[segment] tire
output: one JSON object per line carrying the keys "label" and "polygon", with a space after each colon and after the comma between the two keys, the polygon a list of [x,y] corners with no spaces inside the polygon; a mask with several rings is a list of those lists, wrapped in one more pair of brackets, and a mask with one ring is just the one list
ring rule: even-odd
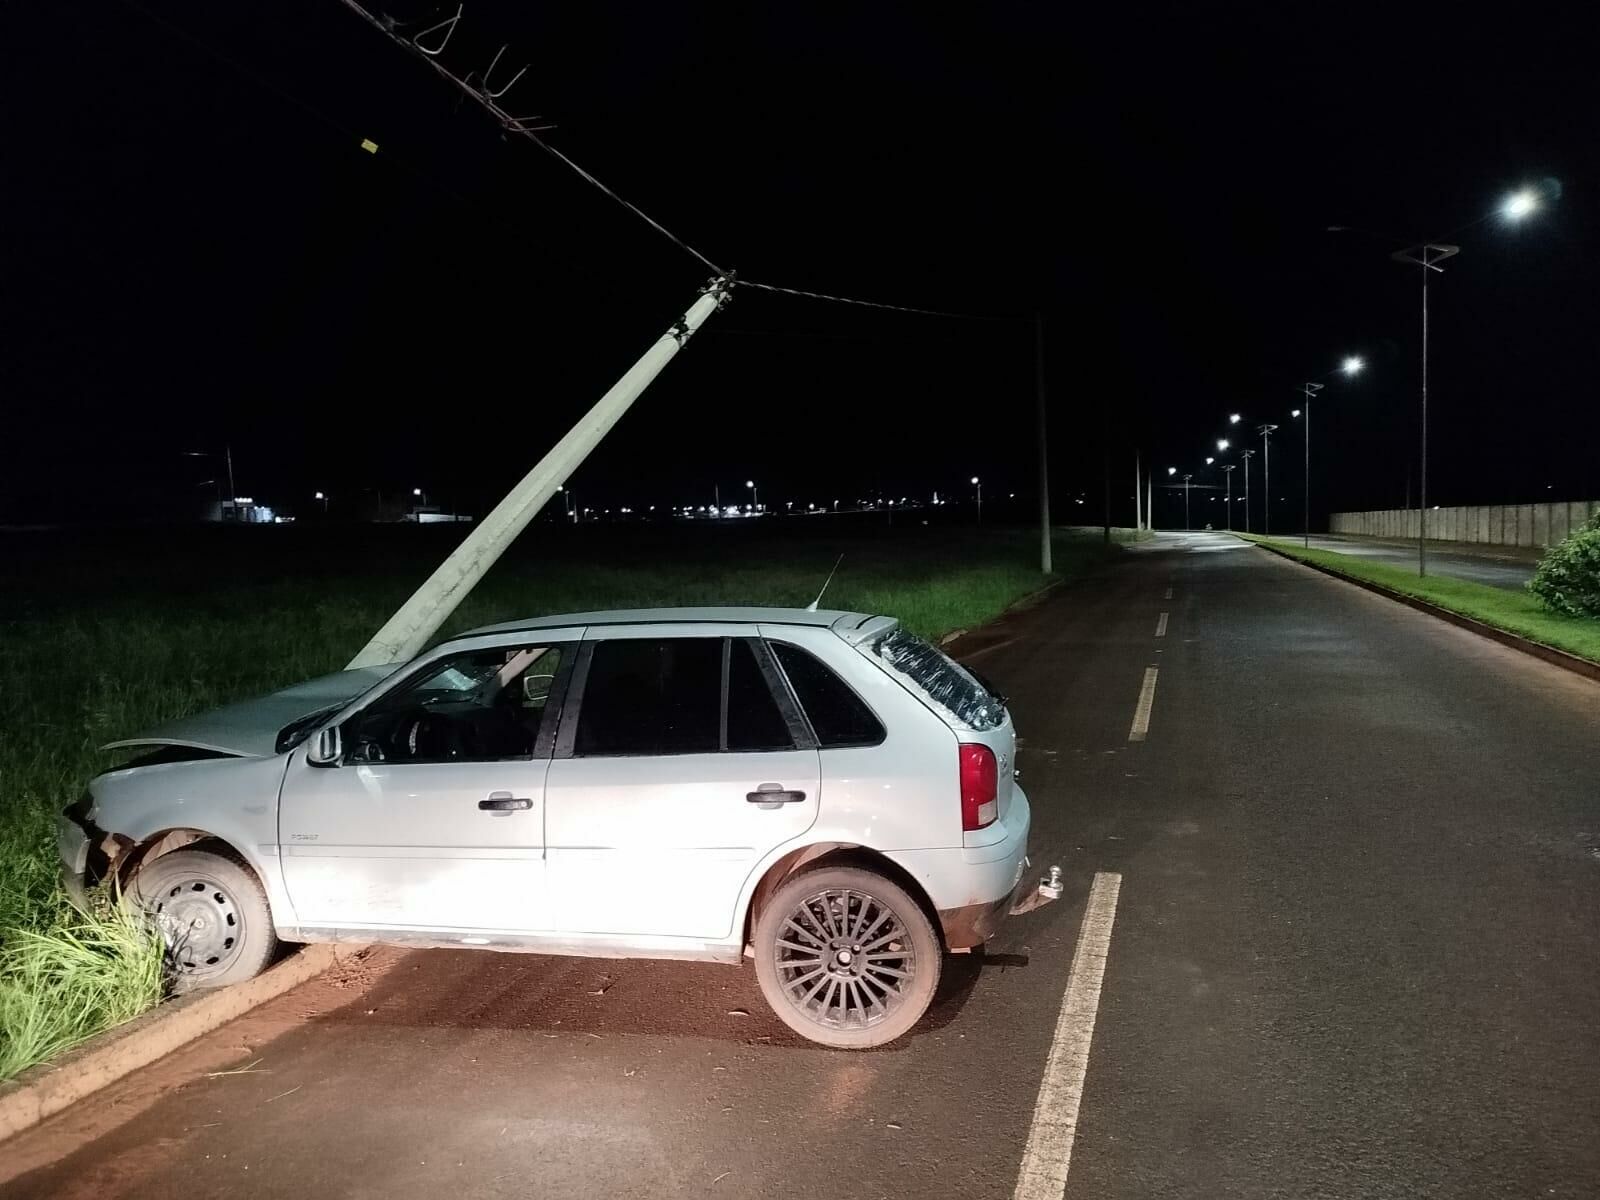
{"label": "tire", "polygon": [[272,959],[278,945],[265,891],[253,870],[231,851],[214,844],[209,848],[186,848],[170,852],[139,868],[127,891],[133,902],[155,922],[167,946],[167,963],[176,992],[185,992],[242,982],[260,973]]}
{"label": "tire", "polygon": [[819,867],[798,873],[775,890],[760,913],[753,934],[757,976],[766,1002],[787,1026],[812,1042],[839,1049],[867,1049],[884,1045],[906,1034],[920,1019],[933,999],[942,967],[942,943],[922,908],[902,887],[870,869],[855,867]]}

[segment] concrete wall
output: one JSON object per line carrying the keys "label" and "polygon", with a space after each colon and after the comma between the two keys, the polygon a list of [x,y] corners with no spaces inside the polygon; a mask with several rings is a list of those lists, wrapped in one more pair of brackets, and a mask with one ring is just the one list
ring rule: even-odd
{"label": "concrete wall", "polygon": [[[1600,500],[1514,505],[1480,506],[1429,509],[1428,540],[1453,541],[1522,546],[1546,546],[1558,543],[1600,510]],[[1331,514],[1330,532],[1389,538],[1417,538],[1419,513],[1417,509]]]}

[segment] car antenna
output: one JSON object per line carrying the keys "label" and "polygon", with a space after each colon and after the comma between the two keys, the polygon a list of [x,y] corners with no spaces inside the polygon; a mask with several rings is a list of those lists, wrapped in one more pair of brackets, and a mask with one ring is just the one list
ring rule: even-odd
{"label": "car antenna", "polygon": [[816,612],[825,592],[844,557],[841,552],[817,596],[806,608],[806,612]]}

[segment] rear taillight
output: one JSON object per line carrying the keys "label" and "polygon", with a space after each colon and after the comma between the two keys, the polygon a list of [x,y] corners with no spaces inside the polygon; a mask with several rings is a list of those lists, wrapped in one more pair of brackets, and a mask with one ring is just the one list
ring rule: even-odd
{"label": "rear taillight", "polygon": [[960,744],[959,751],[962,827],[964,831],[979,830],[995,822],[998,814],[998,773],[996,759],[991,749],[984,744]]}

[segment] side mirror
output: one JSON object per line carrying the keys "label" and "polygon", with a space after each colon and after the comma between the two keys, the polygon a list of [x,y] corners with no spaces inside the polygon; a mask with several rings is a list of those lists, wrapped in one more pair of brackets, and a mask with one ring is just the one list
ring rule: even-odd
{"label": "side mirror", "polygon": [[307,762],[311,765],[321,767],[332,767],[338,765],[342,756],[342,747],[339,726],[328,726],[318,731],[314,736],[307,752]]}

